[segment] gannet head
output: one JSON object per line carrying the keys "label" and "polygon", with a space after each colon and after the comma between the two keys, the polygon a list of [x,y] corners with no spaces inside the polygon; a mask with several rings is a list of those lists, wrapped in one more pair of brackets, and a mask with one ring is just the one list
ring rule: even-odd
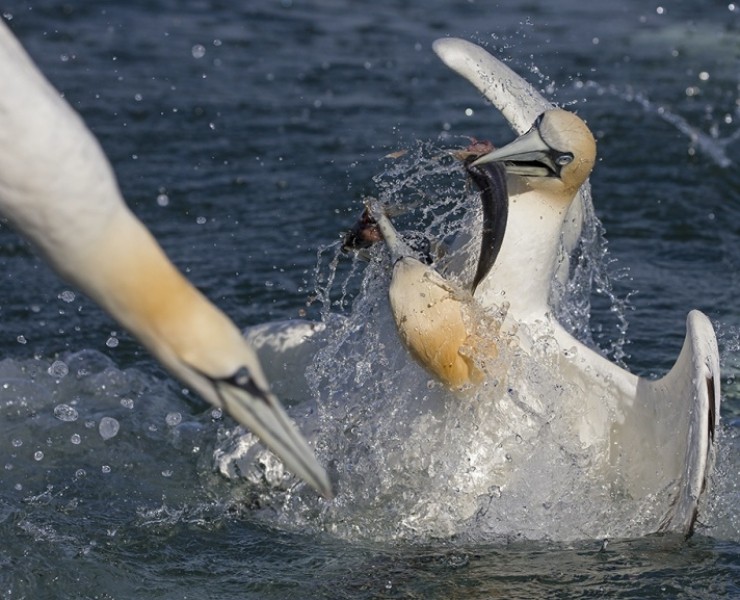
{"label": "gannet head", "polygon": [[126,208],[111,167],[98,143],[79,117],[43,76],[4,23],[0,19],[0,80],[14,83],[0,95],[0,144],[11,149],[0,154],[0,212],[39,249],[50,264],[65,278],[86,293],[137,338],[158,358],[171,373],[214,405],[223,408],[238,421],[251,429],[292,471],[329,498],[333,494],[327,474],[270,390],[256,355],[243,338],[238,328],[176,269],[146,227]]}
{"label": "gannet head", "polygon": [[395,229],[385,212],[377,205],[370,205],[368,214],[375,222],[390,252],[393,265],[389,294],[391,310],[401,340],[418,362],[447,386],[455,388],[482,381],[482,375],[466,349],[469,340],[468,323],[472,320],[468,314],[466,302],[471,297],[462,293],[430,266],[414,257],[414,252],[405,242]]}
{"label": "gannet head", "polygon": [[593,135],[585,123],[577,115],[561,109],[553,109],[544,112],[537,118],[529,131],[507,145],[484,155],[471,164],[475,166],[491,162],[502,162],[505,166],[508,174],[521,177],[527,186],[545,192],[554,199],[567,204],[571,202],[579,188],[586,180],[594,166],[596,154],[596,145]]}

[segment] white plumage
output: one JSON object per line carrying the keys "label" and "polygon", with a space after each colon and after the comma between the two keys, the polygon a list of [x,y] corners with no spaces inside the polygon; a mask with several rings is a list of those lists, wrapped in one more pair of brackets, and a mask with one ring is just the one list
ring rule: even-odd
{"label": "white plumage", "polygon": [[111,168],[100,147],[83,122],[40,73],[5,24],[0,24],[0,78],[3,82],[0,103],[0,212],[37,248],[60,275],[84,291],[138,338],[171,373],[214,405],[225,408],[236,420],[250,428],[284,461],[287,467],[329,498],[332,490],[325,472],[270,390],[256,355],[242,337],[238,328],[175,269],[151,234],[124,203]]}

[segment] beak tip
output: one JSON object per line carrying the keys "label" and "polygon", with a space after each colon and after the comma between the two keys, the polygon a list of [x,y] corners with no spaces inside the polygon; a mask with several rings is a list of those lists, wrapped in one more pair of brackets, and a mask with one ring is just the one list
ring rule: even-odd
{"label": "beak tip", "polygon": [[489,158],[491,154],[492,153],[488,153],[481,156],[477,158],[477,159],[470,163],[470,166],[475,167],[488,163],[488,162],[492,162],[493,159]]}

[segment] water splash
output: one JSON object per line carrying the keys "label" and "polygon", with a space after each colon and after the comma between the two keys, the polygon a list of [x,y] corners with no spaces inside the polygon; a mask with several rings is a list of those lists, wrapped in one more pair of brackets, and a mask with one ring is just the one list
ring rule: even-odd
{"label": "water splash", "polygon": [[[238,438],[243,448],[233,445],[228,456],[219,455],[220,470],[231,478],[234,466],[251,482],[271,485],[281,491],[265,492],[259,502],[285,526],[315,527],[343,537],[381,540],[447,538],[475,540],[515,537],[564,539],[618,537],[653,532],[662,516],[657,507],[666,506],[667,489],[636,501],[630,498],[618,480],[601,473],[608,450],[605,443],[585,444],[571,432],[581,415],[561,400],[582,395],[577,383],[563,378],[555,339],[549,332],[527,330],[520,324],[519,334],[532,338],[533,350],[522,351],[515,335],[497,336],[497,354],[478,359],[478,367],[489,376],[481,388],[450,392],[413,361],[399,339],[387,302],[391,264],[382,244],[371,248],[363,270],[357,258],[343,259],[337,243],[319,252],[317,297],[323,301],[327,335],[306,369],[310,400],[293,413],[305,432],[313,430],[316,448],[337,483],[337,498],[327,506],[273,469],[253,439]],[[405,238],[426,241],[436,268],[457,284],[465,287],[473,277],[480,240],[480,203],[476,192],[468,187],[460,166],[447,151],[421,143],[375,178],[378,200],[388,207]],[[584,341],[592,343],[589,324],[592,287],[614,303],[622,335],[610,350],[619,358],[627,326],[624,304],[617,303],[611,287],[603,230],[586,197],[584,234],[579,243],[563,283],[555,283],[552,291],[561,319]],[[497,331],[506,314],[505,306],[479,310],[472,316],[483,337]],[[339,276],[344,260],[353,263],[347,278]],[[359,278],[351,291],[349,277]]]}

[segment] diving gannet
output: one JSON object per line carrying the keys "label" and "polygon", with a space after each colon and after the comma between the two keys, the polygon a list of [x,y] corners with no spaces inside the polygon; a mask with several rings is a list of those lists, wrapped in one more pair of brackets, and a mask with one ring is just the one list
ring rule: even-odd
{"label": "diving gannet", "polygon": [[333,494],[327,474],[272,392],[264,376],[256,354],[244,340],[238,328],[176,269],[148,230],[125,205],[112,170],[99,145],[81,119],[46,80],[3,22],[0,26],[0,80],[4,81],[0,102],[0,211],[37,249],[62,277],[81,289],[133,334],[173,375],[212,404],[225,409],[233,418],[253,431],[296,474],[328,498]]}
{"label": "diving gannet", "polygon": [[[473,383],[480,383],[485,377],[475,363],[476,356],[485,345],[488,357],[497,353],[495,344],[486,342],[487,336],[476,335],[476,316],[471,313],[472,297],[479,283],[486,278],[500,251],[507,223],[508,199],[504,167],[497,162],[480,167],[467,165],[468,173],[481,191],[483,226],[480,251],[475,274],[469,289],[462,289],[446,279],[432,267],[418,258],[416,254],[400,236],[381,207],[372,203],[346,242],[351,248],[361,247],[367,232],[379,231],[390,253],[393,265],[389,293],[390,308],[401,340],[420,364],[452,389]],[[378,241],[380,237],[372,235],[372,241]]]}

